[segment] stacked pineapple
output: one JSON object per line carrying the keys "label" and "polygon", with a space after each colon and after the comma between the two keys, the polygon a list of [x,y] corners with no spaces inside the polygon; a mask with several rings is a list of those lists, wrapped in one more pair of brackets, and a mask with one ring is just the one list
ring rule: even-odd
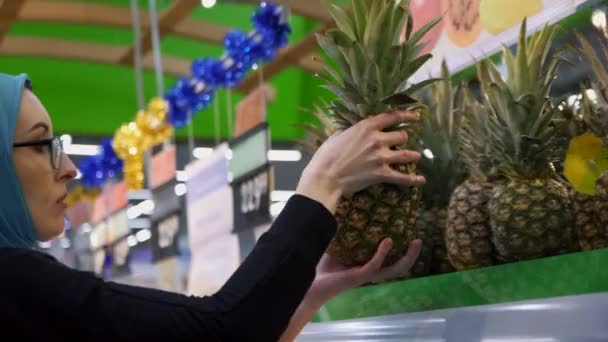
{"label": "stacked pineapple", "polygon": [[[411,97],[413,93],[431,84],[433,79],[411,85],[410,78],[423,64],[431,58],[430,54],[419,55],[425,45],[420,40],[439,20],[434,20],[413,33],[412,16],[406,0],[378,0],[367,2],[360,0],[351,0],[352,16],[348,15],[338,6],[330,5],[330,11],[337,25],[337,29],[328,30],[325,34],[317,36],[317,41],[331,62],[326,65],[326,73],[321,76],[327,81],[325,87],[336,95],[336,99],[330,103],[327,110],[336,128],[345,129],[368,117],[386,112],[418,106],[418,102]],[[415,224],[418,201],[418,189],[414,187],[399,187],[388,184],[379,184],[341,199],[336,214],[338,229],[328,251],[346,265],[357,265],[366,263],[374,254],[381,239],[391,237],[394,245],[384,263],[391,264],[405,254],[408,243],[416,237]],[[393,165],[398,171],[409,174],[416,174],[415,164]],[[401,43],[401,35],[405,27],[406,40]]]}
{"label": "stacked pineapple", "polygon": [[[584,57],[590,62],[593,72],[597,78],[594,84],[594,89],[597,96],[597,104],[591,104],[588,106],[590,109],[588,115],[591,122],[590,128],[592,133],[598,137],[603,139],[604,146],[608,147],[608,71],[600,57],[590,43],[581,35],[579,35],[579,40],[581,44]],[[608,172],[604,172],[596,182],[595,191],[599,199],[608,202]],[[602,43],[600,47],[604,59],[608,57],[608,40],[602,35]],[[604,224],[608,224],[608,217],[602,218]]]}
{"label": "stacked pineapple", "polygon": [[559,181],[552,164],[563,157],[562,122],[558,121],[559,109],[548,100],[551,83],[555,77],[560,55],[549,55],[550,44],[556,31],[556,27],[547,27],[532,36],[529,43],[526,39],[526,20],[521,27],[517,52],[515,57],[508,48],[504,49],[509,78],[505,81],[491,61],[485,60],[478,65],[478,74],[484,96],[484,103],[494,115],[490,116],[490,131],[488,145],[499,175],[505,180],[493,187],[488,207],[490,215],[493,241],[499,260],[509,262],[566,253],[577,249],[574,226],[574,217],[566,185]]}
{"label": "stacked pineapple", "polygon": [[467,171],[468,177],[465,182],[456,187],[452,193],[448,207],[448,220],[445,239],[450,263],[458,270],[464,270],[493,265],[495,261],[493,244],[491,238],[490,216],[488,206],[494,184],[499,182],[488,142],[492,133],[490,125],[490,117],[494,114],[476,100],[466,88],[462,94],[463,104],[463,109],[466,114],[459,136],[460,151],[461,157]]}
{"label": "stacked pineapple", "polygon": [[[593,86],[598,101],[590,99],[585,91],[582,92],[582,98],[570,108],[566,107],[566,111],[572,115],[569,133],[570,137],[578,136],[584,134],[591,134],[597,138],[603,139],[604,146],[608,148],[608,73],[600,58],[591,44],[584,36],[579,34],[578,36],[581,46],[581,51],[585,60],[589,62],[597,79]],[[608,172],[604,172],[595,183],[595,194],[584,194],[571,189],[578,238],[581,249],[586,250],[608,247]],[[601,47],[605,58],[608,54],[608,44],[604,37]]]}
{"label": "stacked pineapple", "polygon": [[431,273],[444,273],[454,270],[448,259],[445,242],[445,232],[448,219],[447,208],[450,196],[456,186],[460,184],[465,178],[465,170],[460,155],[458,139],[464,112],[464,93],[466,89],[462,87],[455,91],[452,85],[447,67],[444,62],[442,66],[442,80],[433,85],[428,104],[429,112],[422,124],[420,132],[420,137],[426,148],[419,165],[420,172],[426,177],[427,182],[422,189],[420,206],[416,225],[418,236],[423,238],[424,246],[432,250],[431,267]]}
{"label": "stacked pineapple", "polygon": [[[577,191],[573,185],[569,190],[575,217],[575,226],[580,248],[583,250],[589,250],[608,247],[608,235],[605,227],[601,224],[596,211],[596,204],[599,200],[598,196],[591,194]],[[562,113],[563,117],[568,123],[565,134],[568,138],[573,139],[587,138],[597,139],[592,135],[597,135],[601,125],[598,120],[598,108],[584,90],[580,100],[571,103],[567,103],[562,104]]]}

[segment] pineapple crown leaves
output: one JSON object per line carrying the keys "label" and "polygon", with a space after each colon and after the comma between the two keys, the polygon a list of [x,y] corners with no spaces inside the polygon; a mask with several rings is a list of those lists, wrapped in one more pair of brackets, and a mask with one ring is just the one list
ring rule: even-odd
{"label": "pineapple crown leaves", "polygon": [[305,136],[301,139],[296,140],[296,144],[301,146],[304,151],[310,155],[313,155],[320,146],[331,136],[337,131],[336,124],[332,121],[330,117],[326,112],[325,108],[327,108],[328,104],[324,102],[320,104],[315,104],[313,110],[308,110],[316,119],[318,122],[314,123],[310,122],[306,123],[295,124],[294,126],[301,129],[305,132]]}
{"label": "pineapple crown leaves", "polygon": [[488,145],[491,146],[501,174],[510,177],[525,177],[529,178],[546,177],[552,173],[551,163],[560,159],[563,155],[559,133],[563,132],[562,122],[558,122],[559,109],[548,98],[551,84],[557,74],[557,68],[563,59],[559,51],[550,56],[551,43],[557,29],[555,26],[547,26],[526,40],[526,20],[524,19],[520,31],[517,52],[514,56],[508,48],[504,49],[508,80],[504,80],[494,64],[489,60],[481,61],[477,66],[484,102],[493,115],[489,116],[489,126],[492,131],[488,134],[491,140]]}
{"label": "pineapple crown leaves", "polygon": [[468,174],[473,180],[480,181],[484,181],[492,179],[496,177],[494,156],[488,143],[495,133],[494,126],[496,119],[491,111],[474,97],[468,87],[461,87],[457,98],[462,100],[459,106],[464,113],[462,125],[458,137],[460,149],[460,157]]}
{"label": "pineapple crown leaves", "polygon": [[[589,61],[594,75],[596,76],[596,81],[592,83],[592,88],[595,92],[597,99],[597,103],[587,98],[586,106],[582,107],[586,112],[586,117],[593,122],[590,128],[593,128],[592,132],[599,137],[603,138],[608,146],[608,72],[603,61],[608,60],[608,40],[602,33],[601,37],[600,52],[596,52],[591,43],[581,34],[577,33],[578,39],[581,45],[580,51],[584,58]],[[584,97],[587,94],[583,92]]]}
{"label": "pineapple crown leaves", "polygon": [[608,40],[602,33],[601,37],[600,52],[596,52],[593,46],[585,37],[585,36],[577,32],[576,34],[581,46],[579,50],[582,56],[590,63],[593,73],[596,77],[596,81],[593,86],[599,98],[600,106],[608,106],[608,72],[603,61],[608,60]]}
{"label": "pineapple crown leaves", "polygon": [[461,85],[455,89],[452,84],[447,66],[443,61],[441,71],[441,79],[431,86],[427,102],[428,112],[421,125],[419,136],[425,147],[431,151],[432,159],[424,155],[418,164],[420,170],[427,178],[427,182],[423,188],[423,200],[431,206],[436,205],[442,206],[447,205],[451,191],[465,179],[465,171],[459,153],[459,135],[465,112],[463,94],[465,87]]}
{"label": "pineapple crown leaves", "polygon": [[[341,126],[349,126],[369,116],[396,109],[407,107],[418,102],[411,97],[413,93],[423,89],[435,80],[426,80],[416,84],[410,84],[410,77],[431,58],[430,54],[419,55],[426,44],[419,41],[440,19],[433,20],[416,32],[412,32],[413,23],[408,0],[374,0],[367,3],[363,0],[351,0],[352,16],[347,15],[343,9],[335,5],[329,5],[330,12],[338,27],[316,36],[319,45],[331,63],[325,64],[323,72],[317,75],[327,81],[323,87],[334,93],[338,97],[330,105],[332,114],[340,119],[334,120]],[[406,39],[402,44],[400,40],[404,27],[406,27]]]}
{"label": "pineapple crown leaves", "polygon": [[564,135],[570,138],[589,132],[600,138],[608,136],[608,111],[598,105],[596,101],[590,97],[587,91],[588,86],[581,84],[580,89],[580,95],[573,101],[564,100],[560,101],[560,118],[566,122]]}

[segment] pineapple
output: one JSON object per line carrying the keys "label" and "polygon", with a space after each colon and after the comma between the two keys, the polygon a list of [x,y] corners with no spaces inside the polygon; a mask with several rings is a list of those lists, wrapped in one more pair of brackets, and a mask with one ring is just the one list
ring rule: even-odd
{"label": "pineapple", "polygon": [[459,143],[461,147],[461,158],[467,171],[468,177],[466,181],[455,188],[450,198],[448,209],[448,220],[445,237],[449,261],[458,270],[464,270],[493,265],[495,263],[494,256],[494,250],[491,238],[490,215],[487,207],[493,187],[492,181],[497,181],[492,166],[492,159],[486,142],[489,137],[488,121],[492,113],[475,100],[469,91],[464,91],[462,95],[464,102],[463,109],[465,113],[463,125],[459,135]]}
{"label": "pineapple", "polygon": [[561,140],[562,123],[558,121],[559,109],[547,99],[561,57],[557,54],[548,59],[550,44],[556,31],[555,27],[548,26],[531,37],[530,42],[526,40],[526,22],[524,19],[520,32],[517,53],[515,57],[508,48],[504,49],[509,80],[504,80],[491,61],[485,60],[478,64],[478,75],[484,95],[484,102],[495,115],[491,121],[491,134],[488,142],[499,174],[507,179],[503,183],[495,185],[488,205],[491,221],[493,242],[499,259],[506,262],[536,258],[570,252],[577,248],[574,227],[574,218],[567,187],[559,181],[552,163],[558,161],[563,154],[563,144]]}
{"label": "pineapple", "polygon": [[[581,49],[584,56],[590,64],[594,74],[597,78],[593,85],[597,99],[597,104],[590,104],[586,106],[588,109],[586,114],[590,122],[588,127],[591,132],[598,137],[603,139],[604,146],[608,148],[608,71],[604,65],[603,60],[586,38],[579,34],[578,36],[581,44]],[[608,234],[608,170],[597,179],[595,186],[595,213],[604,234]],[[604,60],[608,55],[608,41],[604,35],[600,35],[602,40],[600,47]],[[604,158],[608,158],[608,156],[603,156]]]}
{"label": "pineapple", "polygon": [[[322,35],[317,35],[317,41],[330,60],[325,67],[326,72],[321,75],[327,83],[324,87],[338,96],[327,108],[336,129],[345,129],[366,118],[385,112],[423,106],[410,96],[435,81],[427,80],[412,85],[410,77],[427,61],[431,58],[430,54],[420,54],[425,45],[420,40],[440,19],[433,20],[414,33],[411,13],[408,0],[376,0],[372,1],[352,0],[352,17],[348,15],[338,6],[330,4],[330,12],[337,25],[337,29],[331,29]],[[393,247],[385,260],[385,265],[392,264],[405,254],[409,242],[416,237],[415,222],[419,195],[417,187],[400,187],[389,184],[379,184],[353,194],[346,195],[340,200],[336,213],[338,229],[328,251],[345,265],[361,265],[370,260],[382,239],[389,237],[393,239]],[[394,165],[395,169],[408,174],[416,174],[415,164]],[[406,39],[401,43],[401,35],[405,27]]]}
{"label": "pineapple", "polygon": [[[306,136],[302,139],[298,141],[304,152],[312,156],[318,149],[336,130],[332,122],[328,118],[322,107],[316,105],[313,114],[319,122],[321,127],[317,124],[309,123],[296,125],[306,132]],[[431,231],[427,229],[428,225],[423,225],[419,228],[417,220],[416,225],[416,238],[423,240],[423,245],[420,254],[410,272],[411,277],[419,277],[428,275],[430,273],[431,259],[431,255],[433,252],[433,239],[437,237],[431,236]]]}
{"label": "pineapple", "polygon": [[[601,202],[598,196],[578,192],[573,186],[569,190],[574,212],[575,222],[575,227],[580,248],[583,250],[591,250],[601,248],[608,247],[608,233],[605,228],[601,223],[598,214],[602,212],[597,205]],[[583,90],[581,100],[570,105],[566,103],[563,106],[562,114],[568,125],[565,135],[569,138],[573,138],[589,132],[597,134],[597,129],[602,126],[596,120],[597,107]]]}
{"label": "pineapple", "polygon": [[431,272],[436,273],[446,273],[454,270],[448,259],[445,240],[446,226],[448,217],[447,208],[450,196],[456,186],[460,184],[465,178],[465,170],[460,155],[458,139],[464,111],[462,107],[462,88],[455,92],[452,86],[447,66],[443,62],[442,69],[442,80],[433,86],[429,101],[429,113],[422,124],[419,137],[428,149],[419,163],[420,172],[426,177],[427,182],[422,189],[421,198],[421,204],[416,225],[418,233],[428,229],[432,245]]}

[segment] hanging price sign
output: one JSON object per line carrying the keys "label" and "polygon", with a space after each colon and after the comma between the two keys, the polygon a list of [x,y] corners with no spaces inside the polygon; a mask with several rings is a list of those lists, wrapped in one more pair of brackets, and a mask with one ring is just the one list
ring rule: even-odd
{"label": "hanging price sign", "polygon": [[112,277],[118,277],[130,274],[129,259],[129,254],[130,250],[126,237],[114,243],[112,247],[112,267],[111,271],[112,273]]}
{"label": "hanging price sign", "polygon": [[232,183],[233,193],[234,232],[237,232],[248,229],[252,229],[260,225],[265,224],[271,221],[270,208],[270,196],[272,180],[272,171],[271,166],[267,165],[260,168],[240,178]]}
{"label": "hanging price sign", "polygon": [[180,216],[178,211],[157,221],[152,229],[152,249],[154,261],[157,261],[176,256],[179,254],[178,249],[178,236],[180,224]]}

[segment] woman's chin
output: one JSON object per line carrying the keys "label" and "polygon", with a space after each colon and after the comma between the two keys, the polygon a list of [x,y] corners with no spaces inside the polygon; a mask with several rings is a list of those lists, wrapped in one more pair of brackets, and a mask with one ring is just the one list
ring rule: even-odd
{"label": "woman's chin", "polygon": [[43,242],[47,242],[52,240],[60,236],[64,233],[65,227],[64,221],[62,219],[61,224],[56,224],[51,226],[43,227],[43,229],[38,229],[37,233],[37,237],[39,241]]}

